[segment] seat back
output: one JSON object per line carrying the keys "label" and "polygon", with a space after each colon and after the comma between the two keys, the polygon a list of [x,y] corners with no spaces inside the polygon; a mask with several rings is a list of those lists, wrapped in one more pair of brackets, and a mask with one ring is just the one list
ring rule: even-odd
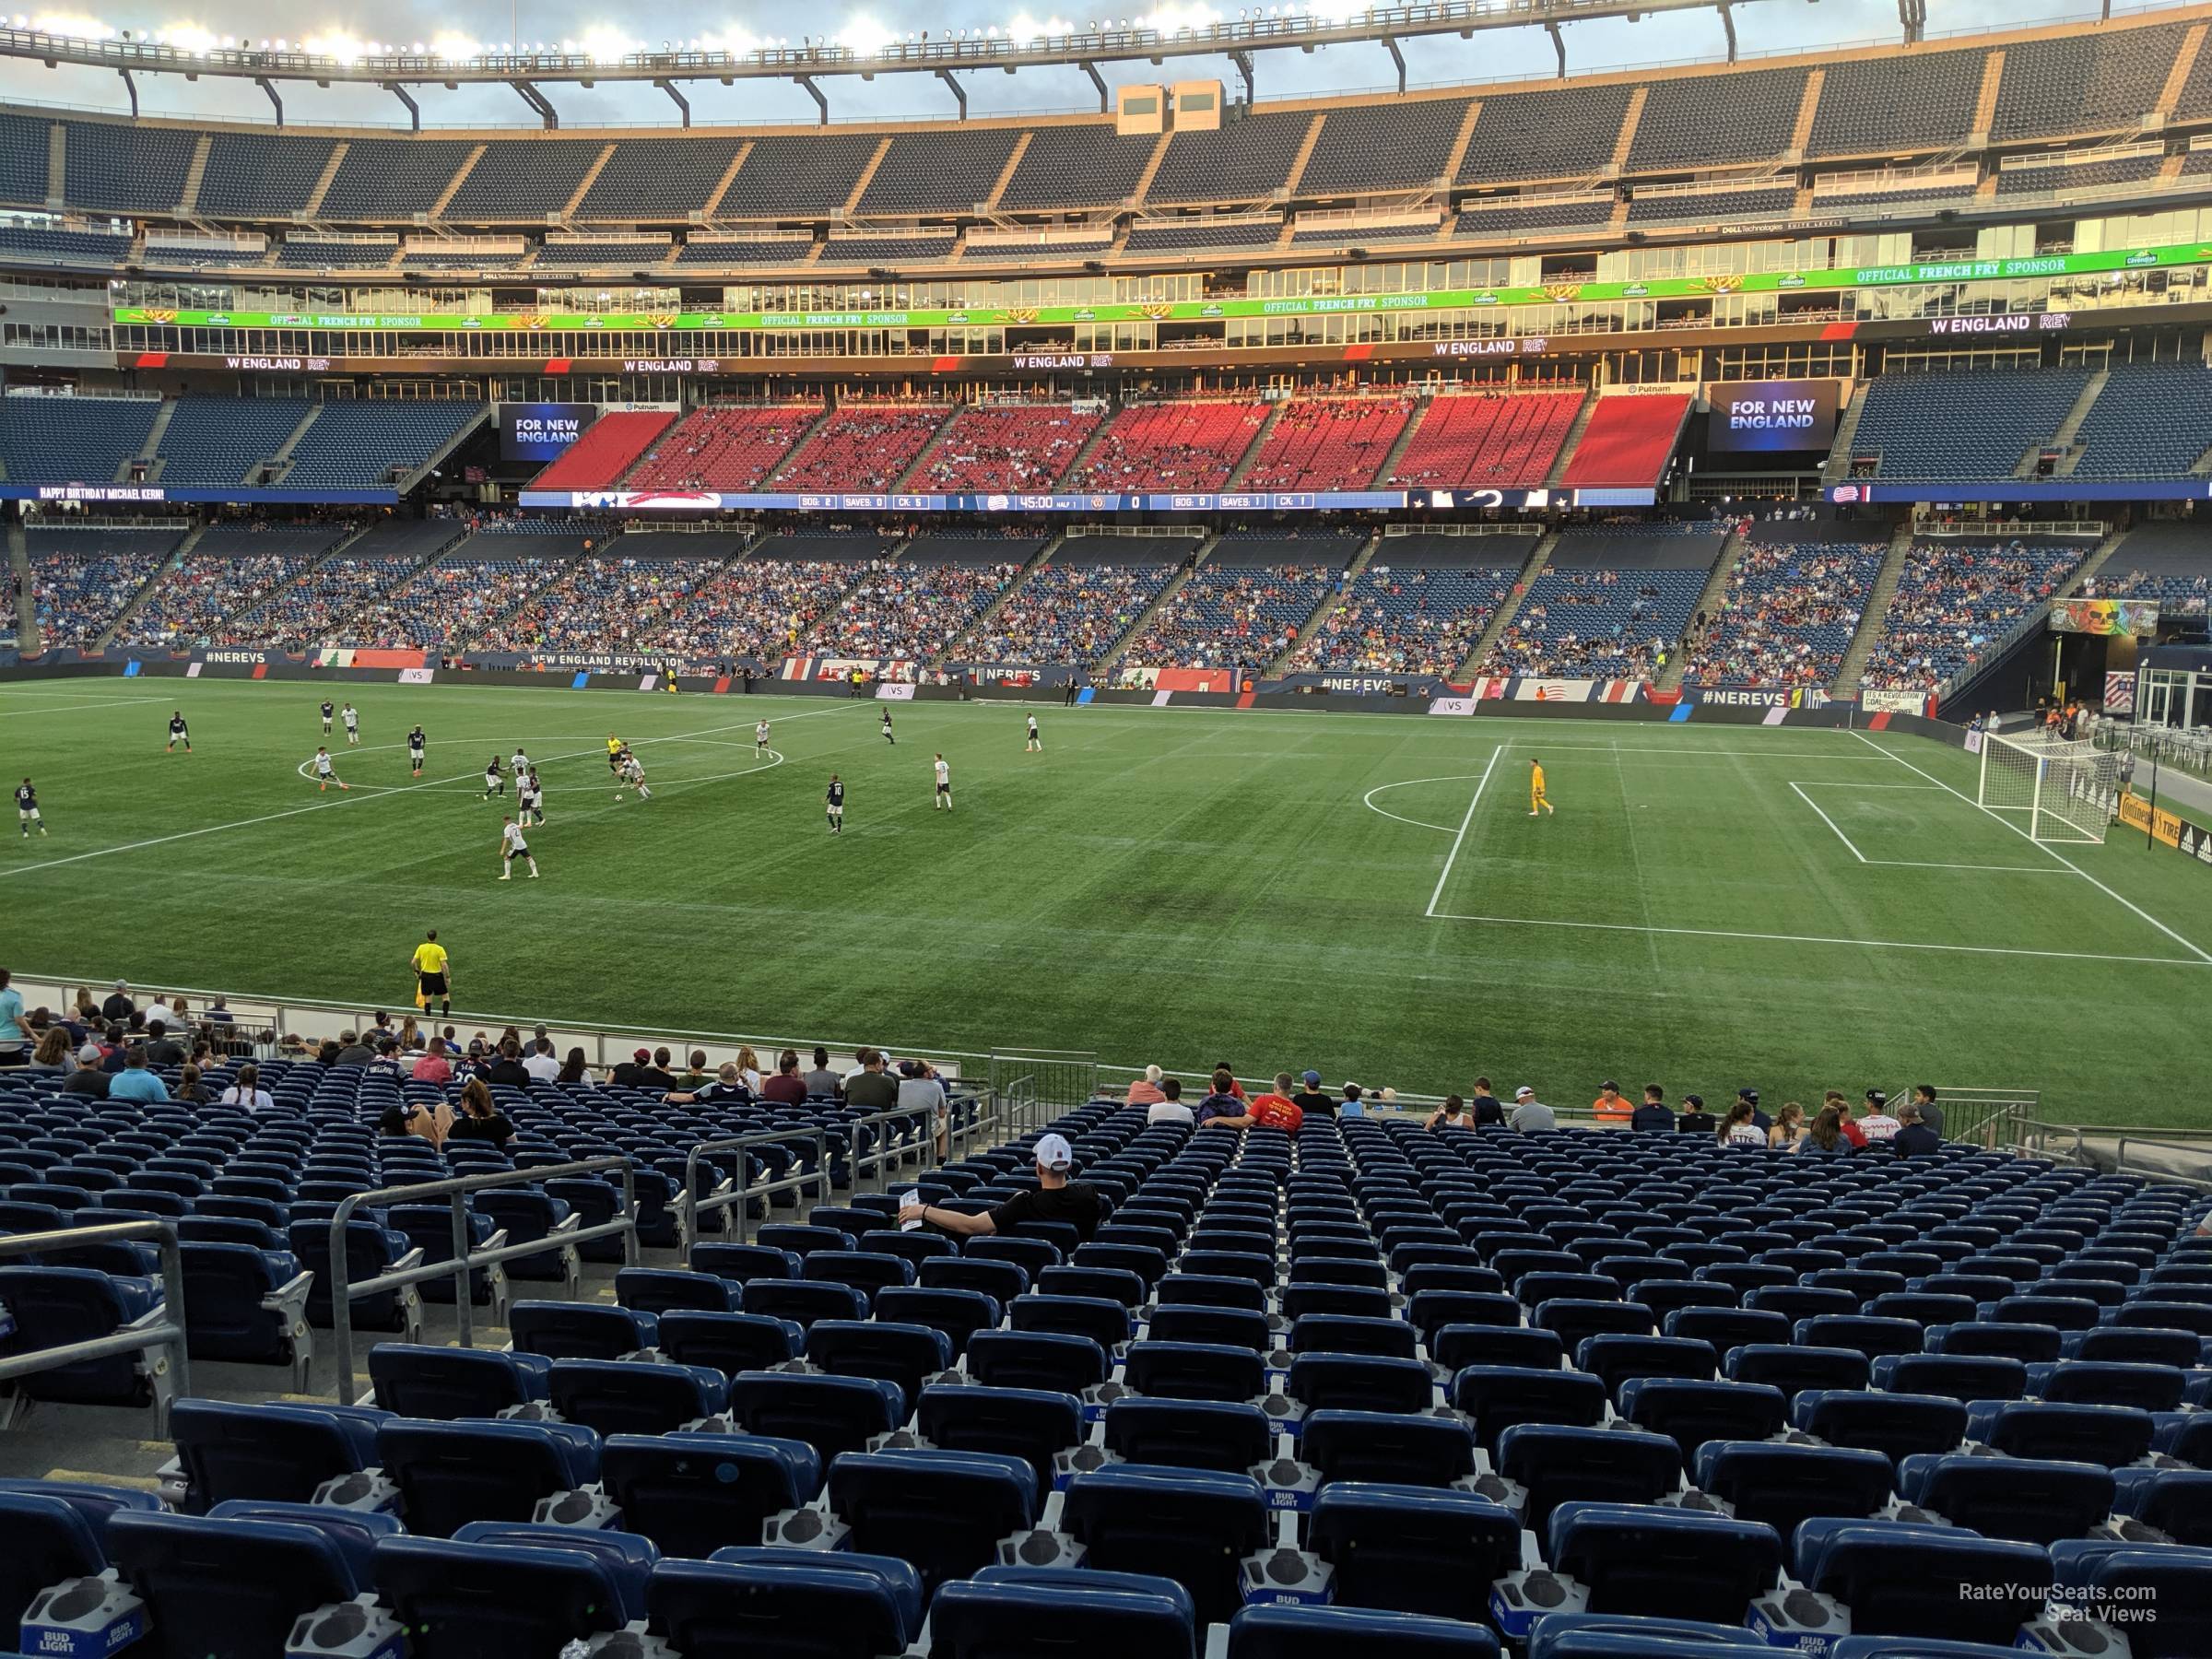
{"label": "seat back", "polygon": [[306,1406],[234,1404],[186,1398],[172,1406],[170,1428],[186,1478],[189,1508],[201,1513],[213,1504],[238,1500],[306,1502],[324,1482],[371,1467],[376,1461],[374,1416]]}
{"label": "seat back", "polygon": [[348,1600],[363,1587],[334,1538],[314,1527],[275,1522],[124,1512],[110,1521],[106,1540],[109,1558],[145,1602],[164,1652],[183,1654],[282,1653],[297,1618],[322,1606]]}
{"label": "seat back", "polygon": [[903,1563],[860,1556],[739,1549],[721,1551],[712,1561],[669,1560],[656,1569],[648,1593],[653,1620],[686,1659],[873,1659],[903,1653],[919,1631],[921,1592],[918,1577]]}
{"label": "seat back", "polygon": [[1491,1583],[1520,1564],[1520,1524],[1509,1510],[1472,1494],[1384,1483],[1349,1482],[1324,1485],[1315,1500],[1308,1532],[1312,1550],[1335,1569],[1334,1591],[1336,1605],[1380,1610],[1393,1610],[1481,1622],[1486,1618]]}
{"label": "seat back", "polygon": [[567,1643],[618,1628],[622,1603],[619,1588],[606,1563],[580,1550],[509,1545],[459,1544],[437,1537],[396,1536],[379,1541],[374,1558],[378,1597],[406,1626],[413,1659],[541,1659]]}
{"label": "seat back", "polygon": [[720,1548],[759,1545],[763,1520],[783,1510],[812,1501],[822,1487],[822,1464],[813,1449],[799,1441],[752,1435],[690,1434],[672,1436],[617,1434],[606,1438],[601,1452],[601,1475],[607,1495],[622,1508],[625,1527],[652,1540],[665,1556],[703,1559]]}

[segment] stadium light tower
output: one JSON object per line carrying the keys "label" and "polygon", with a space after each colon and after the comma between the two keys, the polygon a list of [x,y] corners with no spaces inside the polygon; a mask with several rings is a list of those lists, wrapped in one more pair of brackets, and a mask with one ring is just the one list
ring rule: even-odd
{"label": "stadium light tower", "polygon": [[[77,37],[29,27],[0,29],[0,58],[110,69],[124,76],[135,112],[138,74],[231,77],[258,83],[284,119],[277,82],[366,84],[393,92],[421,125],[410,88],[491,84],[510,85],[549,128],[559,124],[547,85],[637,82],[653,85],[674,99],[687,125],[689,112],[675,84],[688,80],[782,79],[807,89],[827,123],[830,102],[819,83],[828,76],[928,74],[946,82],[965,118],[968,97],[959,76],[980,69],[1069,68],[1085,72],[1108,102],[1100,64],[1210,57],[1230,59],[1250,100],[1256,91],[1255,53],[1357,44],[1379,45],[1392,58],[1401,90],[1407,82],[1402,42],[1409,39],[1541,27],[1554,42],[1561,76],[1568,71],[1564,25],[1571,22],[1713,9],[1722,18],[1731,62],[1738,50],[1732,7],[1750,0],[1414,0],[1341,17],[1300,11],[1165,28],[1105,20],[1045,37],[969,30],[842,44],[814,36],[794,48],[782,41],[735,51],[664,41],[662,48],[604,55],[569,42],[554,49],[512,40],[453,57],[433,47],[348,44],[337,53],[282,41],[229,45],[206,37],[165,41]],[[1926,0],[1899,0],[1909,41],[1924,29]]]}

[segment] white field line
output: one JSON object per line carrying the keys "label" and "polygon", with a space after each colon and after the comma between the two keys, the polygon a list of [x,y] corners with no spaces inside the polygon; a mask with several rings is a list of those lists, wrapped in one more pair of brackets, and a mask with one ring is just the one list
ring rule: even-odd
{"label": "white field line", "polygon": [[1899,867],[1955,870],[1982,873],[2022,873],[2064,876],[2066,872],[2053,865],[2016,866],[1938,861],[1910,861],[1867,858],[1806,792],[1809,789],[1825,787],[1848,788],[1855,792],[1869,788],[1924,793],[1940,793],[1932,784],[1864,784],[1853,782],[1807,780],[1790,782],[1789,786],[1832,830],[1862,865],[1873,867]]}
{"label": "white field line", "polygon": [[76,710],[117,708],[169,701],[177,707],[173,700],[163,698],[133,698],[129,699],[105,699],[68,701],[45,701],[35,706],[0,710],[0,718],[42,715]]}
{"label": "white field line", "polygon": [[1453,840],[1425,914],[1434,915],[1469,826],[1498,759],[1507,746],[1504,741],[1496,746],[1471,797],[1468,806]]}
{"label": "white field line", "polygon": [[1914,941],[1894,941],[1818,935],[1802,935],[1758,932],[1449,913],[1430,911],[1430,919],[1483,924],[1500,926],[1561,929],[1726,939],[1800,945],[1814,945],[2163,966],[2200,969],[2212,966],[2212,960],[2057,951]]}
{"label": "white field line", "polygon": [[[335,801],[320,801],[312,805],[31,864],[0,868],[0,877],[19,876],[107,856],[132,852],[373,800],[380,800],[447,787],[481,774],[465,774],[398,787],[365,786],[358,798],[350,790]],[[638,740],[635,746],[683,741],[748,725],[752,723],[739,721],[694,732]],[[547,763],[593,754],[589,749],[546,757]],[[782,717],[790,720],[836,711],[827,709]]]}
{"label": "white field line", "polygon": [[1414,827],[1423,828],[1448,834],[1453,833],[1450,826],[1433,824],[1403,817],[1375,805],[1373,797],[1377,794],[1392,789],[1414,786],[1421,783],[1474,780],[1481,774],[1454,774],[1447,776],[1402,781],[1377,786],[1363,794],[1362,804],[1380,815]]}
{"label": "white field line", "polygon": [[1822,821],[1863,866],[1870,862],[1835,822],[1812,798],[1798,782],[1792,781],[1787,785]]}
{"label": "white field line", "polygon": [[1969,796],[1862,734],[1854,731],[1853,735],[1876,751],[1960,799],[2025,840],[2191,953],[2199,961],[2212,966],[2212,954],[2207,952],[2045,843],[2036,841],[2030,833],[1981,805]]}

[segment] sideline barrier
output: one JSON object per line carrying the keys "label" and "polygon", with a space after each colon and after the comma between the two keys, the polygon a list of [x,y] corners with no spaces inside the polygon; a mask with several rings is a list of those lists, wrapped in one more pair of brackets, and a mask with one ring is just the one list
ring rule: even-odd
{"label": "sideline barrier", "polygon": [[[750,1218],[749,1200],[788,1191],[795,1193],[810,1183],[818,1187],[818,1202],[828,1205],[833,1196],[829,1130],[818,1124],[810,1129],[758,1131],[700,1142],[690,1148],[686,1159],[685,1186],[680,1206],[680,1239],[683,1265],[688,1270],[699,1238],[700,1215],[735,1207],[737,1214],[737,1237],[739,1243],[749,1243]],[[816,1162],[812,1172],[788,1175],[756,1185],[750,1182],[750,1147],[808,1139],[814,1141]],[[697,1194],[700,1160],[712,1153],[736,1151],[736,1171],[731,1181],[701,1200]]]}
{"label": "sideline barrier", "polygon": [[190,1366],[183,1310],[184,1282],[178,1235],[172,1220],[149,1218],[65,1229],[58,1232],[0,1235],[0,1259],[50,1248],[153,1240],[160,1251],[162,1300],[139,1321],[109,1335],[80,1340],[58,1347],[0,1356],[0,1383],[100,1359],[162,1350],[166,1357],[147,1366],[153,1386],[154,1436],[166,1438],[170,1402],[178,1394],[191,1395]]}
{"label": "sideline barrier", "polygon": [[[450,1277],[455,1282],[456,1346],[465,1350],[473,1346],[473,1310],[469,1279],[474,1271],[612,1236],[624,1239],[626,1266],[639,1265],[638,1212],[633,1165],[627,1157],[603,1157],[575,1162],[430,1182],[350,1194],[339,1203],[330,1223],[329,1266],[337,1401],[347,1406],[357,1402],[350,1303],[355,1299]],[[517,1245],[503,1244],[504,1230],[495,1231],[481,1249],[471,1250],[466,1196],[476,1192],[540,1183],[547,1180],[596,1175],[618,1170],[622,1175],[619,1214],[616,1219],[588,1227],[563,1227],[535,1241]],[[357,1284],[348,1281],[346,1227],[361,1208],[450,1197],[453,1255],[450,1260],[392,1271]]]}

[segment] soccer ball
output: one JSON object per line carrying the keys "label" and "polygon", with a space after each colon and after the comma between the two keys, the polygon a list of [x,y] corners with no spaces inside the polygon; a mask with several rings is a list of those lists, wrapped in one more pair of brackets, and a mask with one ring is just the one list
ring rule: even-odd
{"label": "soccer ball", "polygon": [[615,794],[614,797],[618,804],[623,797],[619,789]]}

